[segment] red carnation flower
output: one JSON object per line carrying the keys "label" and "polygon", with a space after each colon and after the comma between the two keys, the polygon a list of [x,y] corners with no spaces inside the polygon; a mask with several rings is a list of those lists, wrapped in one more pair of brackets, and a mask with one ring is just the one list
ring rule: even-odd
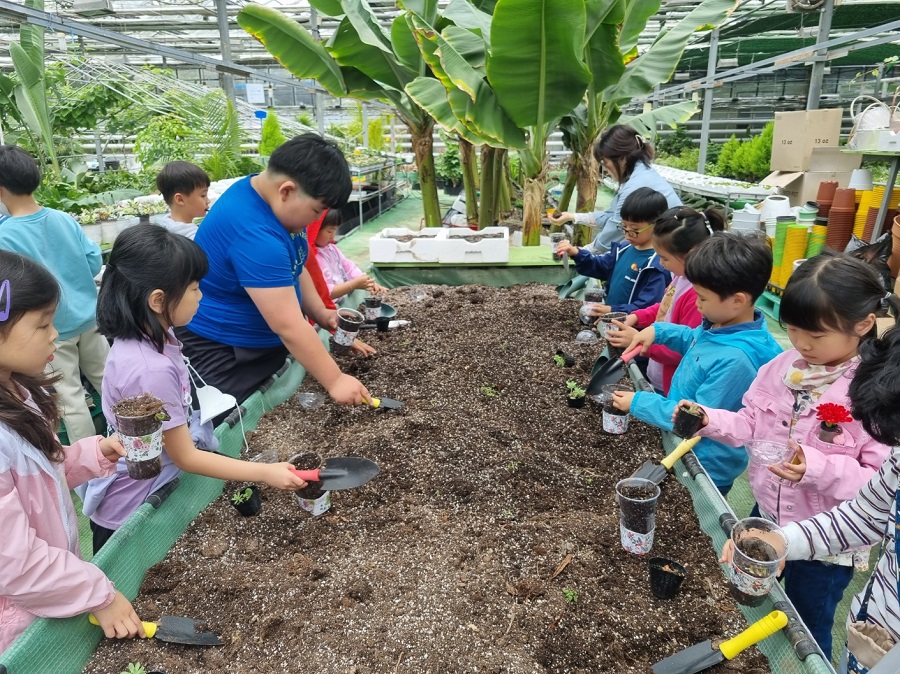
{"label": "red carnation flower", "polygon": [[833,426],[842,423],[852,422],[853,419],[848,409],[841,405],[833,403],[825,403],[818,406],[817,413],[817,419],[823,422],[824,425]]}

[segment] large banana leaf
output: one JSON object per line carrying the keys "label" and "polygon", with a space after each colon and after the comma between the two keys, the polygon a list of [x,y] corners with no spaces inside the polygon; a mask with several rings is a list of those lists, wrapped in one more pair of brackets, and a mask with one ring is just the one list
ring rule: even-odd
{"label": "large banana leaf", "polygon": [[329,42],[329,54],[342,66],[353,66],[376,82],[395,89],[400,90],[418,74],[417,70],[408,69],[398,61],[392,49],[387,52],[362,40],[357,30],[357,24],[352,22],[348,16],[342,20]]}
{"label": "large banana leaf", "polygon": [[392,49],[389,36],[384,30],[368,4],[363,0],[341,0],[341,6],[345,13],[346,17],[356,31],[359,41],[392,55]]}
{"label": "large banana leaf", "polygon": [[634,128],[645,137],[650,138],[656,135],[656,130],[659,123],[674,129],[679,124],[686,122],[700,110],[696,101],[688,100],[674,104],[657,108],[641,114],[632,116],[622,116],[618,121]]}
{"label": "large banana leaf", "polygon": [[401,7],[423,18],[428,23],[433,25],[437,19],[438,11],[438,7],[437,0],[400,0],[398,3]]}
{"label": "large banana leaf", "polygon": [[583,59],[583,45],[586,21],[585,0],[497,0],[491,26],[491,52],[486,68],[488,79],[506,113],[521,129],[530,127],[542,129],[573,109],[583,96],[591,77]]}
{"label": "large banana leaf", "polygon": [[619,36],[619,43],[622,54],[627,53],[636,46],[641,33],[645,30],[649,18],[658,11],[662,0],[628,0],[624,19]]}
{"label": "large banana leaf", "polygon": [[443,13],[444,17],[452,22],[457,26],[464,29],[475,31],[484,40],[488,43],[490,35],[491,15],[481,10],[468,0],[451,0]]}
{"label": "large banana leaf", "polygon": [[415,37],[410,14],[400,14],[391,23],[391,38],[394,54],[398,62],[411,71],[421,76],[425,75],[424,62]]}
{"label": "large banana leaf", "polygon": [[43,62],[34,63],[28,53],[18,42],[11,42],[10,47],[10,54],[19,81],[14,90],[14,94],[17,110],[33,135],[41,138],[44,151],[54,167],[55,173],[59,171],[53,136],[52,125],[43,75]]}
{"label": "large banana leaf", "polygon": [[244,7],[237,15],[237,21],[242,28],[262,43],[265,47],[285,68],[298,77],[314,79],[334,96],[340,97],[348,94],[339,65],[324,48],[305,28],[279,11],[258,5],[251,4]]}
{"label": "large banana leaf", "polygon": [[[43,67],[44,61],[44,44],[45,28],[40,26],[27,23],[22,23],[19,29],[19,43],[24,51],[27,53],[32,62]],[[24,6],[40,11],[44,11],[44,0],[26,0]]]}
{"label": "large banana leaf", "polygon": [[483,144],[485,140],[470,131],[453,112],[449,102],[447,89],[436,78],[420,77],[407,84],[406,90],[410,97],[433,117],[437,123],[449,133],[457,133],[466,140],[477,145]]}
{"label": "large banana leaf", "polygon": [[594,32],[601,23],[618,26],[625,20],[626,0],[589,0],[586,4],[586,25],[585,42],[591,39]]}
{"label": "large banana leaf", "polygon": [[590,95],[596,95],[620,80],[625,70],[625,63],[618,42],[618,25],[603,23],[598,26],[587,45],[585,51],[585,57],[589,68],[593,75],[590,85]]}
{"label": "large banana leaf", "polygon": [[309,4],[320,13],[332,17],[339,18],[345,15],[340,0],[309,0]]}
{"label": "large banana leaf", "polygon": [[722,23],[736,7],[738,0],[705,0],[673,27],[660,34],[648,49],[630,63],[620,81],[606,90],[605,95],[606,100],[616,102],[625,101],[650,93],[656,85],[668,81],[673,74],[689,39],[694,35],[698,28],[709,25],[716,26]]}

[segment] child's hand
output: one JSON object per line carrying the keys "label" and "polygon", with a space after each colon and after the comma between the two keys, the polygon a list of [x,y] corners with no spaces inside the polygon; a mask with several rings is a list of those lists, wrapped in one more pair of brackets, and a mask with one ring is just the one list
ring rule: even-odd
{"label": "child's hand", "polygon": [[734,549],[734,544],[730,539],[725,541],[722,550],[720,557],[718,561],[721,564],[730,564],[733,557]]}
{"label": "child's hand", "polygon": [[364,357],[368,357],[377,353],[374,348],[358,339],[355,339],[351,345],[350,350]]}
{"label": "child's hand", "polygon": [[573,213],[568,212],[556,211],[553,215],[548,215],[548,219],[553,225],[560,224],[571,221],[574,221],[575,217]]}
{"label": "child's hand", "polygon": [[294,466],[287,462],[283,462],[272,464],[266,464],[262,466],[263,470],[263,481],[268,485],[278,489],[295,491],[306,487],[308,483],[298,477],[292,470]]}
{"label": "child's hand", "polygon": [[623,348],[630,344],[638,332],[635,328],[629,327],[623,322],[614,320],[613,324],[620,328],[618,331],[607,331],[605,335],[606,340],[613,346],[617,348]]}
{"label": "child's hand", "polygon": [[801,446],[793,440],[788,440],[788,446],[795,450],[796,454],[792,461],[776,465],[769,466],[769,470],[773,473],[782,478],[793,482],[797,482],[801,481],[807,469],[804,453]]}
{"label": "child's hand", "polygon": [[655,329],[652,325],[636,333],[626,351],[630,351],[636,347],[641,345],[641,355],[646,355],[649,348],[653,343],[655,339]]}
{"label": "child's hand", "polygon": [[357,379],[349,375],[342,373],[327,390],[332,399],[339,404],[354,405],[358,405],[364,401],[367,403],[371,402],[371,396],[365,386]]}
{"label": "child's hand", "polygon": [[611,306],[599,303],[593,303],[588,313],[589,316],[598,318],[603,315],[611,312]]}
{"label": "child's hand", "polygon": [[371,282],[368,288],[369,292],[373,294],[382,294],[387,292],[387,288],[382,286],[373,280]]}
{"label": "child's hand", "polygon": [[107,438],[101,438],[99,442],[99,448],[106,459],[114,463],[119,459],[117,458],[126,456],[126,452],[117,435],[115,434]]}
{"label": "child's hand", "polygon": [[[673,412],[671,420],[674,424],[680,408],[684,406],[688,407],[697,404],[693,401],[681,399],[677,404]],[[702,412],[702,418],[701,427],[706,427],[709,423],[709,419],[704,409],[698,405]]]}
{"label": "child's hand", "polygon": [[631,391],[614,391],[612,398],[612,404],[617,409],[624,412],[629,412],[635,393]]}
{"label": "child's hand", "polygon": [[638,317],[636,314],[632,313],[627,315],[623,322],[627,327],[633,327],[637,326],[638,321]]}
{"label": "child's hand", "polygon": [[570,243],[569,241],[564,240],[557,243],[556,254],[561,255],[565,254],[572,258],[578,253],[579,249]]}
{"label": "child's hand", "polygon": [[367,289],[370,283],[372,282],[370,276],[366,274],[362,274],[362,275],[352,280],[352,288],[360,290]]}
{"label": "child's hand", "polygon": [[103,630],[106,637],[111,638],[131,638],[137,636],[145,638],[146,634],[139,618],[127,598],[116,589],[114,598],[111,604],[104,608],[94,610],[93,614]]}

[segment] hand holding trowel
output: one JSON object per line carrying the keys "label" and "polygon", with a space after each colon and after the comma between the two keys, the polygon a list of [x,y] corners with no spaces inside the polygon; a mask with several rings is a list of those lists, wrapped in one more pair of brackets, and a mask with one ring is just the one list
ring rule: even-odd
{"label": "hand holding trowel", "polygon": [[380,472],[378,465],[372,461],[361,457],[334,457],[326,459],[324,467],[311,470],[305,470],[291,469],[295,475],[306,482],[316,482],[323,491],[351,489],[364,485]]}
{"label": "hand holding trowel", "polygon": [[653,665],[652,670],[653,674],[695,674],[727,660],[731,660],[743,651],[784,628],[788,623],[787,615],[780,611],[774,611],[736,636],[715,646],[709,640],[683,650]]}
{"label": "hand holding trowel", "polygon": [[658,464],[654,464],[650,459],[639,467],[632,477],[647,479],[658,485],[663,481],[676,462],[686,454],[700,441],[700,437],[695,437],[683,441],[668,455]]}
{"label": "hand holding trowel", "polygon": [[[197,621],[184,617],[162,616],[159,622],[142,622],[143,627],[147,638],[155,638],[162,641],[187,645],[206,646],[220,646],[225,645],[219,636],[213,632],[197,630]],[[94,615],[89,614],[89,623],[99,626],[99,622]]]}

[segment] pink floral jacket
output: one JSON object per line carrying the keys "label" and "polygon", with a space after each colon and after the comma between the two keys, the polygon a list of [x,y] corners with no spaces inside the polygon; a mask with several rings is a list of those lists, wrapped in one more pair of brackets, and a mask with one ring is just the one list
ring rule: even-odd
{"label": "pink floral jacket", "polygon": [[[751,460],[748,470],[751,488],[761,511],[775,517],[779,524],[802,520],[828,510],[845,501],[851,500],[879,469],[890,453],[890,448],[877,442],[868,435],[857,420],[841,425],[842,445],[820,439],[821,425],[814,406],[800,414],[791,436],[803,448],[808,470],[798,483],[783,479]],[[794,401],[793,391],[783,384],[783,377],[789,366],[802,356],[794,349],[790,349],[763,366],[742,400],[743,408],[737,412],[711,409],[705,409],[710,421],[698,434],[737,447],[752,439],[766,439],[786,442],[789,438]],[[830,385],[817,402],[838,404],[850,409],[848,390],[854,369]]]}

